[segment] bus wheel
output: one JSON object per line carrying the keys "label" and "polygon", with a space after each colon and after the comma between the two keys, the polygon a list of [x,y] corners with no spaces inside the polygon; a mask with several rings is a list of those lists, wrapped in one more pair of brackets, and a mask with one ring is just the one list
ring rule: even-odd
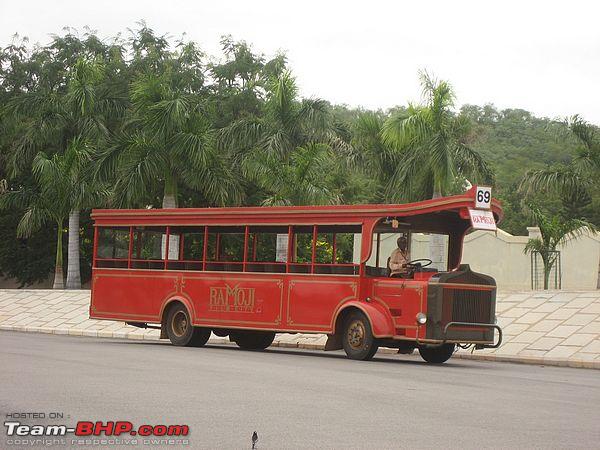
{"label": "bus wheel", "polygon": [[444,344],[440,346],[434,347],[419,347],[419,352],[422,358],[429,363],[440,364],[446,362],[453,355],[455,348],[455,344]]}
{"label": "bus wheel", "polygon": [[199,327],[193,327],[193,335],[192,339],[188,345],[195,347],[203,347],[207,343],[209,339],[211,334],[211,330],[207,328]]}
{"label": "bus wheel", "polygon": [[234,341],[240,348],[248,350],[263,350],[269,347],[272,343],[275,337],[275,332],[250,331],[252,332],[243,332],[235,333],[234,337]]}
{"label": "bus wheel", "polygon": [[345,319],[344,332],[342,341],[344,350],[350,359],[361,360],[369,360],[374,356],[378,349],[378,345],[376,340],[373,335],[369,321],[363,313],[359,312],[353,312]]}
{"label": "bus wheel", "polygon": [[169,310],[166,323],[167,336],[173,345],[182,346],[202,346],[207,342],[210,335],[210,330],[208,329],[193,327],[187,307],[178,304]]}

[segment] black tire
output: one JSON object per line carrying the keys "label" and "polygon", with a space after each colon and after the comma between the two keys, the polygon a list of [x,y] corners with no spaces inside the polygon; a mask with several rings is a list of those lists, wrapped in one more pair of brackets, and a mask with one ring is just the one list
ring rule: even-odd
{"label": "black tire", "polygon": [[166,329],[167,335],[172,344],[178,346],[192,346],[199,347],[205,345],[210,336],[210,329],[196,327],[192,326],[190,315],[186,307],[181,304],[177,304],[170,309],[167,316],[166,325]]}
{"label": "black tire", "polygon": [[234,342],[241,348],[247,350],[263,350],[269,347],[272,343],[275,337],[275,332],[251,331],[246,332],[236,332],[233,336]]}
{"label": "black tire", "polygon": [[199,327],[194,327],[193,336],[190,342],[189,346],[198,347],[203,347],[207,343],[209,339],[211,334],[211,330],[207,328]]}
{"label": "black tire", "polygon": [[429,363],[436,364],[441,364],[447,361],[453,355],[455,348],[455,344],[444,344],[440,346],[434,347],[419,347],[419,352],[422,358]]}
{"label": "black tire", "polygon": [[344,350],[346,354],[350,359],[359,360],[369,360],[374,356],[378,349],[378,343],[373,335],[370,323],[366,316],[360,312],[351,312],[344,322],[342,341]]}

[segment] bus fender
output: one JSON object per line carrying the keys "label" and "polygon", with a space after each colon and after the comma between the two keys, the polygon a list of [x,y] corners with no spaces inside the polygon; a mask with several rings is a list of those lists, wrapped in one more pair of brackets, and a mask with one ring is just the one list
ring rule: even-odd
{"label": "bus fender", "polygon": [[343,321],[344,311],[348,311],[348,309],[358,309],[365,314],[370,323],[373,334],[376,338],[381,338],[392,337],[394,334],[394,327],[392,319],[387,310],[381,304],[354,300],[342,305],[336,314],[334,321],[335,326],[334,331],[336,335],[341,331],[342,323],[341,318]]}
{"label": "bus fender", "polygon": [[163,303],[161,307],[160,313],[161,323],[161,328],[160,339],[167,339],[166,326],[167,312],[170,305],[176,302],[182,303],[187,309],[191,317],[192,325],[194,321],[196,316],[194,308],[192,303],[190,299],[184,296],[174,296],[166,299]]}

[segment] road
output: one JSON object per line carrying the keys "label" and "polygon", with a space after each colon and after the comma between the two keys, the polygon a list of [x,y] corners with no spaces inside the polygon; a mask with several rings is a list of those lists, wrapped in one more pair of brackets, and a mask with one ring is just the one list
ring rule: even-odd
{"label": "road", "polygon": [[[348,360],[340,353],[276,349],[260,352],[246,352],[230,346],[208,346],[204,348],[178,348],[162,342],[100,339],[24,333],[0,332],[0,412],[4,421],[8,412],[63,412],[64,420],[22,419],[21,423],[54,424],[58,422],[71,426],[81,420],[128,420],[135,424],[186,424],[190,426],[189,448],[251,448],[251,432],[258,431],[258,449],[304,448],[600,448],[600,372],[596,370],[533,366],[479,361],[451,360],[443,366],[431,366],[414,357],[401,355],[383,355],[368,363]],[[6,431],[3,426],[0,448],[8,449]]]}

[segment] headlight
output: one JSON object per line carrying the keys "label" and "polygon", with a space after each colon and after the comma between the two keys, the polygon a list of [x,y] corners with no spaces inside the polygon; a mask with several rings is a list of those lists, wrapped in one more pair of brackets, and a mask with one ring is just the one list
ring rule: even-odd
{"label": "headlight", "polygon": [[426,324],[427,320],[427,316],[423,313],[421,312],[416,315],[416,320],[418,324],[422,325]]}

